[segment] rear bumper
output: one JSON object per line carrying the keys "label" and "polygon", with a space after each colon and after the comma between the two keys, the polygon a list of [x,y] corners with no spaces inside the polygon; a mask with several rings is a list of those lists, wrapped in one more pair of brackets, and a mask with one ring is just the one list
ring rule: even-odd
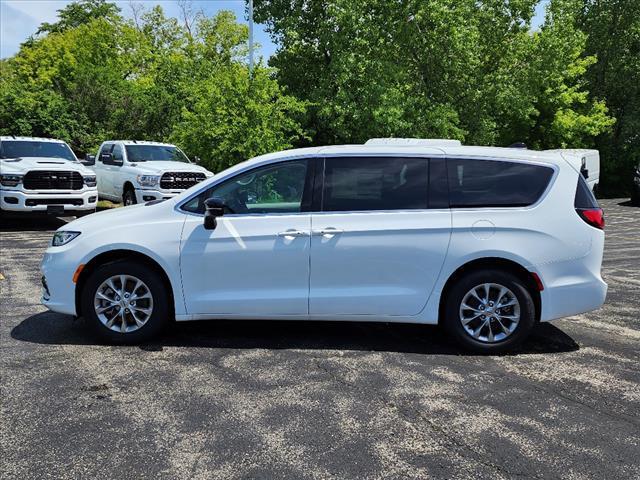
{"label": "rear bumper", "polygon": [[541,321],[547,321],[579,314],[600,308],[605,302],[608,287],[601,277],[600,270],[602,255],[602,249],[599,245],[595,251],[591,251],[586,257],[559,262],[554,262],[537,267],[536,269],[544,284],[544,290],[540,292],[541,296]]}
{"label": "rear bumper", "polygon": [[542,292],[542,304],[541,321],[547,321],[579,314],[598,309],[604,304],[607,292],[607,285],[603,280],[598,278],[590,281],[554,286]]}
{"label": "rear bumper", "polygon": [[98,193],[96,189],[86,189],[71,192],[67,191],[59,191],[61,192],[50,191],[27,192],[20,190],[14,190],[0,189],[0,208],[5,211],[20,213],[46,213],[48,205],[59,205],[63,206],[65,212],[81,212],[95,209],[97,205]]}

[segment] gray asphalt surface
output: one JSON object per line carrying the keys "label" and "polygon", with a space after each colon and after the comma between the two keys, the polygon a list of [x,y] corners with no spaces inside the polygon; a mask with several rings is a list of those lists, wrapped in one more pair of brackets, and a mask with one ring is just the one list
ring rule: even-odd
{"label": "gray asphalt surface", "polygon": [[407,325],[263,322],[204,322],[176,325],[157,342],[137,348],[102,345],[90,336],[82,320],[47,312],[39,303],[39,262],[53,231],[63,221],[5,223],[1,230],[0,330],[1,407],[1,478],[300,478],[608,478],[640,478],[640,209],[623,204],[624,200],[604,200],[607,228],[604,275],[610,289],[604,309],[537,327],[533,336],[520,350],[506,356],[473,356],[457,350],[437,328]]}

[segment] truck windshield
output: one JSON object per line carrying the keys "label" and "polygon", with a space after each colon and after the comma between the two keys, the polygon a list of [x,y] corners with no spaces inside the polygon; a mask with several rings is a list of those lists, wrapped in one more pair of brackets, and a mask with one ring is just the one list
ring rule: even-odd
{"label": "truck windshield", "polygon": [[183,152],[174,146],[152,145],[127,145],[126,147],[127,157],[129,162],[160,161],[176,161],[189,163],[189,160]]}
{"label": "truck windshield", "polygon": [[5,159],[23,157],[37,157],[56,158],[71,161],[77,161],[75,155],[66,143],[60,142],[30,141],[25,141],[19,140],[13,141],[9,140],[0,142],[0,158]]}

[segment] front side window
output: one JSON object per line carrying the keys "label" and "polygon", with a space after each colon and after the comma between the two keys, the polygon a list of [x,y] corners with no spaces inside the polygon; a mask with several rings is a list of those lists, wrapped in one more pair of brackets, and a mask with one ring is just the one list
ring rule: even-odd
{"label": "front side window", "polygon": [[66,143],[58,142],[28,141],[9,141],[2,141],[0,145],[0,158],[5,159],[23,157],[41,157],[62,159],[72,161],[78,161],[72,151]]}
{"label": "front side window", "polygon": [[123,149],[121,145],[119,144],[115,144],[112,151],[112,156],[113,160],[123,160]]}
{"label": "front side window", "polygon": [[428,176],[429,160],[424,158],[374,158],[354,157],[348,158],[327,158],[325,162],[324,189],[322,197],[322,211],[362,211],[416,209],[428,209]]}
{"label": "front side window", "polygon": [[506,207],[519,207],[532,205],[539,199],[546,189],[553,174],[551,167],[506,161],[480,160],[470,159],[447,159],[447,165],[450,195],[450,207],[455,208]]}
{"label": "front side window", "polygon": [[104,154],[110,153],[113,148],[113,144],[103,144],[100,149],[97,156],[97,161],[102,162],[101,155]]}
{"label": "front side window", "polygon": [[186,163],[190,162],[183,152],[175,146],[153,145],[127,145],[126,147],[127,157],[129,162],[162,161],[177,161]]}
{"label": "front side window", "polygon": [[214,197],[220,198],[226,205],[228,214],[298,213],[302,211],[303,197],[307,180],[308,161],[304,160],[299,160],[261,167],[238,175],[229,180],[206,190],[183,205],[182,209],[189,212],[203,214],[205,210],[204,204],[205,200]]}

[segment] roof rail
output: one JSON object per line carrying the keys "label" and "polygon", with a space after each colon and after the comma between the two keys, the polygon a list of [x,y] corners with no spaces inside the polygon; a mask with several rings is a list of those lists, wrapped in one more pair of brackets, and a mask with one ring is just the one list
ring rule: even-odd
{"label": "roof rail", "polygon": [[411,138],[373,138],[366,141],[364,145],[369,146],[434,146],[432,147],[441,146],[457,147],[462,145],[459,140],[447,139],[433,139]]}

